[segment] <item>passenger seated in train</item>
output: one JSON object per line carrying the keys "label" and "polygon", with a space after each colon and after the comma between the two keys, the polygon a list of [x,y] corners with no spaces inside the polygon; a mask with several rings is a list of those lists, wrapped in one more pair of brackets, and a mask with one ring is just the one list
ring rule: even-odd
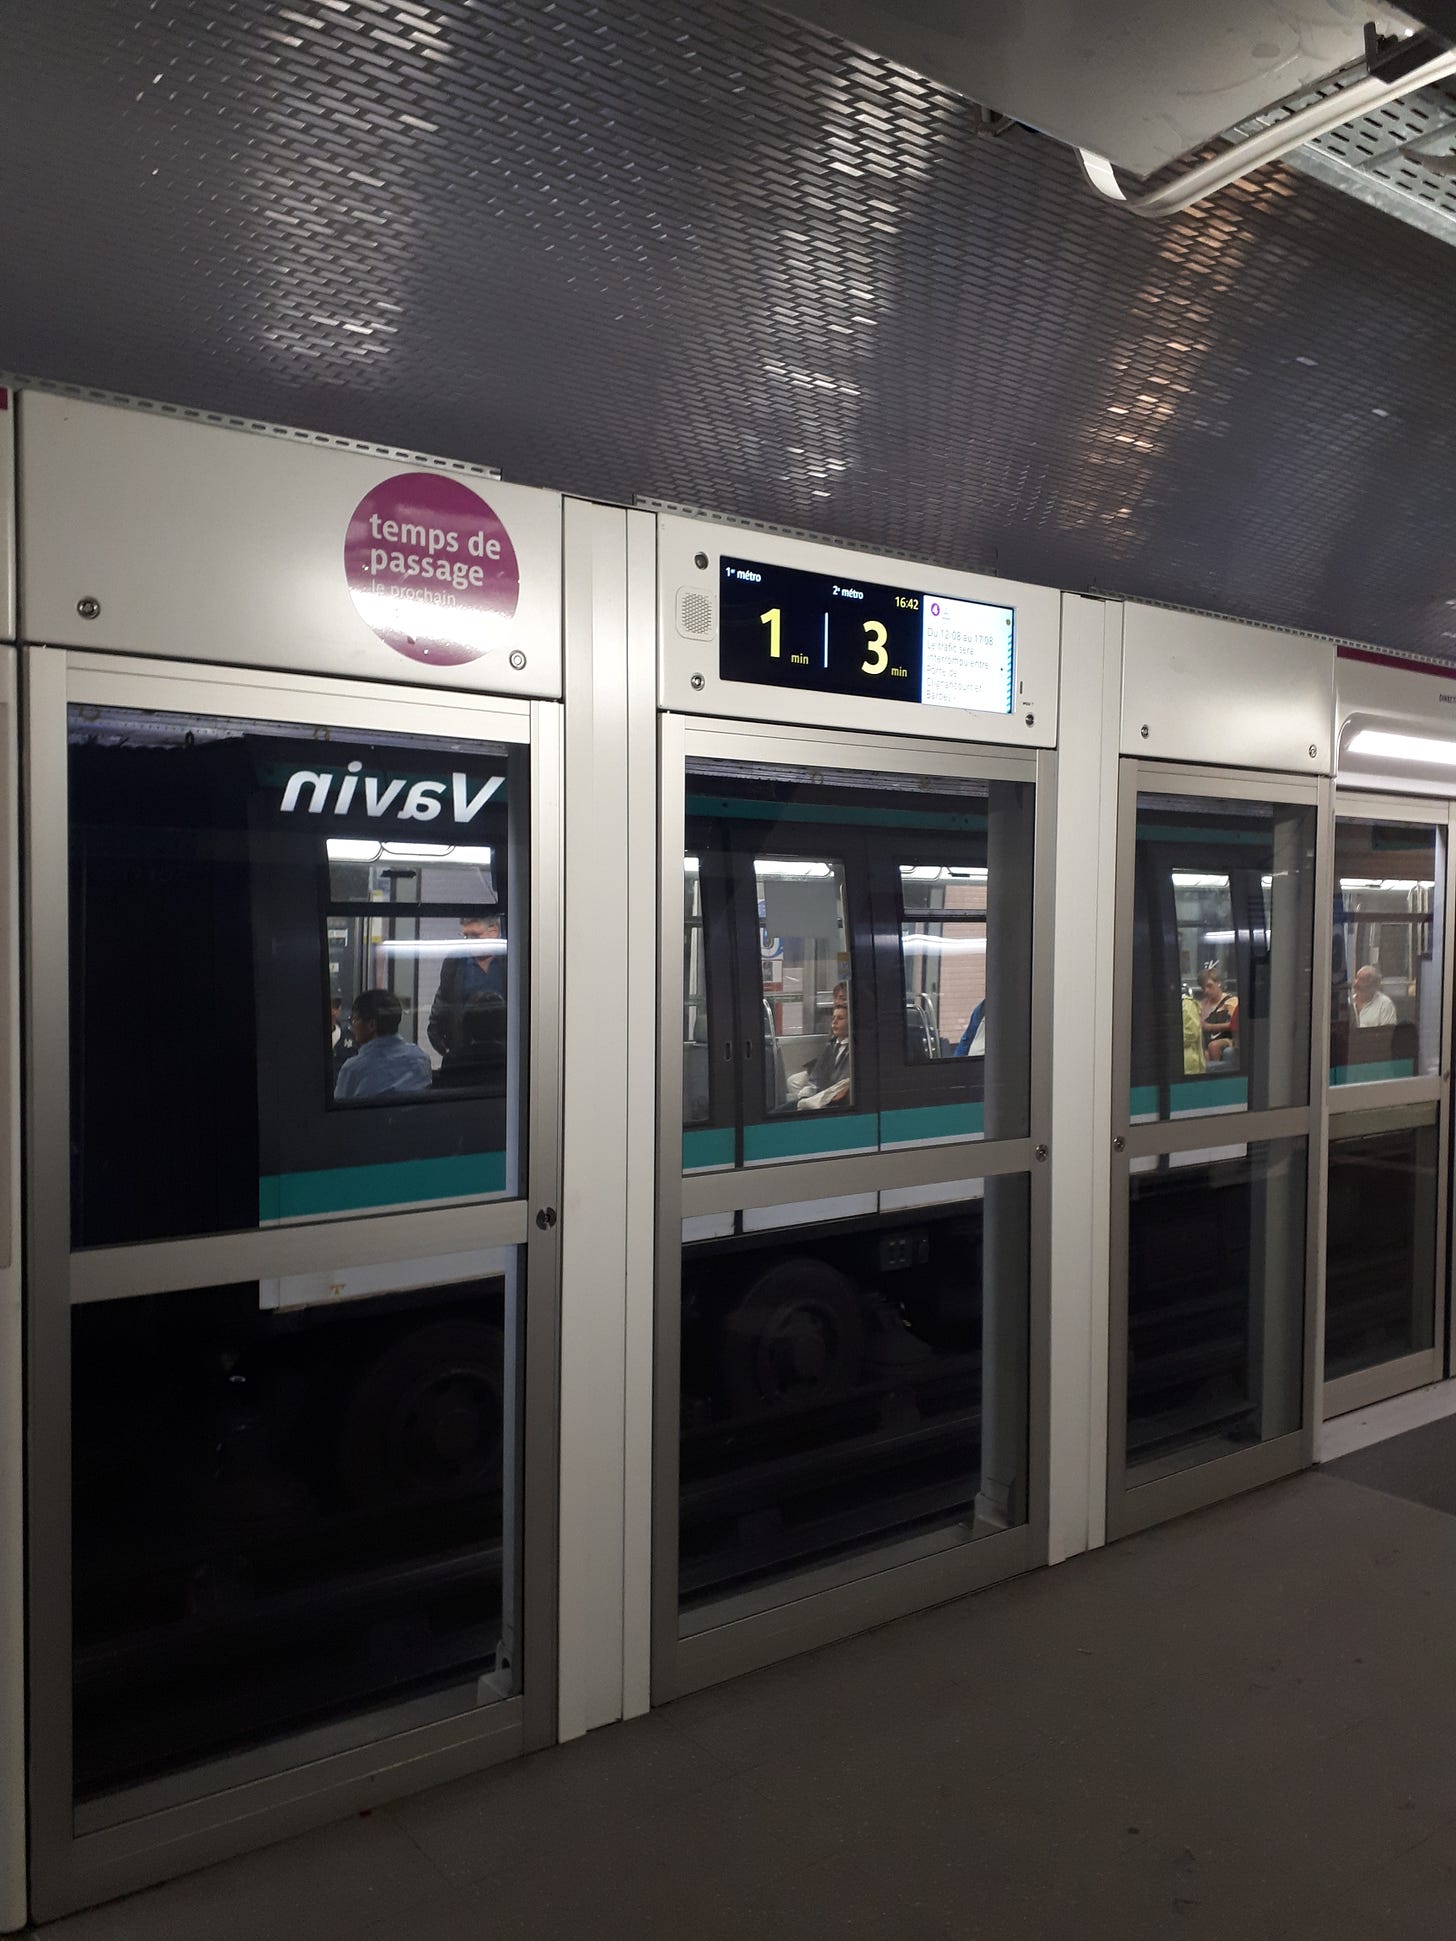
{"label": "passenger seated in train", "polygon": [[973,1008],[964,1031],[954,1049],[953,1057],[983,1057],[985,1049],[985,1020],[986,1004],[983,998]]}
{"label": "passenger seated in train", "polygon": [[1361,1028],[1394,1026],[1399,1020],[1394,1001],[1383,991],[1380,973],[1375,966],[1367,964],[1357,969],[1352,982],[1352,1007],[1355,1025]]}
{"label": "passenger seated in train", "polygon": [[789,1101],[800,1111],[820,1110],[848,1101],[852,1090],[848,1006],[845,985],[835,986],[828,1041],[820,1052],[800,1071],[790,1075],[787,1082]]}
{"label": "passenger seated in train", "polygon": [[1200,1018],[1206,1066],[1211,1069],[1221,1065],[1231,1066],[1237,1063],[1238,1030],[1238,998],[1224,991],[1218,964],[1212,963],[1205,967],[1200,980]]}
{"label": "passenger seated in train", "polygon": [[428,1042],[443,1056],[466,1045],[465,1014],[469,1003],[480,994],[506,999],[506,953],[501,938],[501,915],[499,909],[490,909],[461,919],[461,938],[481,944],[479,955],[462,951],[445,959],[427,1027]]}
{"label": "passenger seated in train", "polygon": [[351,1021],[355,1052],[339,1070],[333,1095],[338,1102],[374,1100],[423,1092],[431,1085],[432,1070],[428,1054],[419,1046],[398,1036],[404,1009],[396,993],[375,988],[361,992],[353,1002]]}

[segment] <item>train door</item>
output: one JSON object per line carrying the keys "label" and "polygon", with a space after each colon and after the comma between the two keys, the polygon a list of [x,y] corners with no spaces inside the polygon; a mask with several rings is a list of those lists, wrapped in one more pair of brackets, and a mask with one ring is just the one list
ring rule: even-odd
{"label": "train door", "polygon": [[[29,398],[23,543],[26,630],[61,644],[23,646],[31,1912],[41,1919],[552,1740],[555,1730],[561,783],[560,500],[410,472],[371,457]],[[510,658],[470,660],[495,623],[471,603],[349,591],[345,531],[371,522],[415,564],[503,552],[502,506],[519,549],[521,630]],[[247,531],[205,515],[218,502],[247,510]],[[108,651],[76,646],[96,607]],[[200,625],[197,585],[221,588]]]}
{"label": "train door", "polygon": [[1439,1379],[1444,1367],[1446,1316],[1446,1203],[1449,1172],[1448,925],[1450,852],[1448,804],[1341,790],[1336,798],[1330,1013],[1328,1190],[1324,1318],[1324,1413],[1327,1418]]}
{"label": "train door", "polygon": [[1312,1108],[1318,1076],[1310,1056],[1318,783],[1123,761],[1120,793],[1114,1075],[1108,1530],[1115,1536],[1286,1472],[1307,1459],[1307,1287],[1316,1231],[1310,1171]]}
{"label": "train door", "polygon": [[[1045,1546],[1044,1408],[1050,867],[1054,757],[1044,749],[929,739],[893,704],[850,717],[905,722],[906,736],[668,712],[661,717],[661,1001],[653,1692],[658,1700],[1039,1562]],[[740,575],[767,660],[799,649],[817,672],[876,667],[880,611],[911,615],[920,596],[859,579],[796,570],[827,550],[784,542],[765,564],[734,563],[721,530],[663,521],[664,606],[681,618],[680,582],[706,573],[719,634],[716,679],[688,677],[712,658],[669,637],[666,692],[790,712],[788,699],[736,688],[732,575]],[[807,713],[834,722],[838,697],[819,692]],[[1038,666],[1033,604],[1021,679]],[[1013,729],[1029,739],[1028,708]]]}

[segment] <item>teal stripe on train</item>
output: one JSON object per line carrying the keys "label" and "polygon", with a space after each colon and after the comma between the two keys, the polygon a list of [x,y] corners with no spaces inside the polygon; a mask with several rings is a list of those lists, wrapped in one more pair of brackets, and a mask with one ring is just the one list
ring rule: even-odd
{"label": "teal stripe on train", "polygon": [[682,1164],[685,1172],[710,1167],[732,1166],[734,1159],[734,1131],[730,1128],[685,1130],[682,1139]]}
{"label": "teal stripe on train", "polygon": [[281,1174],[259,1178],[259,1222],[265,1224],[283,1220],[389,1206],[407,1206],[426,1202],[501,1194],[506,1185],[506,1154],[499,1151]]}
{"label": "teal stripe on train", "polygon": [[1415,1063],[1408,1059],[1331,1067],[1331,1085],[1358,1084],[1393,1080],[1415,1076]]}
{"label": "teal stripe on train", "polygon": [[878,1142],[877,1114],[819,1115],[803,1114],[788,1120],[748,1126],[744,1129],[744,1162],[836,1153],[850,1149],[874,1149]]}
{"label": "teal stripe on train", "polygon": [[[1169,1114],[1193,1113],[1231,1106],[1248,1106],[1248,1080],[1242,1077],[1210,1077],[1193,1079],[1172,1084],[1169,1089]],[[1159,1086],[1134,1086],[1130,1093],[1130,1113],[1134,1118],[1157,1112],[1159,1104]]]}
{"label": "teal stripe on train", "polygon": [[940,1105],[882,1111],[880,1115],[881,1143],[886,1146],[915,1142],[981,1136],[984,1128],[984,1108],[980,1102],[962,1102]]}

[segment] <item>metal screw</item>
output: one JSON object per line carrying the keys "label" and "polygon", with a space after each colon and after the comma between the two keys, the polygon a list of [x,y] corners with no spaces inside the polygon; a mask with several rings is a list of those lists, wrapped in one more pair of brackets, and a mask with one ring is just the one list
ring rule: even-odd
{"label": "metal screw", "polygon": [[101,609],[99,601],[93,597],[88,596],[80,599],[77,604],[77,611],[79,616],[87,620],[93,620],[100,616]]}
{"label": "metal screw", "polygon": [[704,552],[700,551],[694,555],[694,563],[697,568],[701,570],[706,570],[709,563],[708,555]]}
{"label": "metal screw", "polygon": [[1034,726],[1035,717],[1033,713],[1028,712],[1025,717],[1025,725],[1029,727]]}
{"label": "metal screw", "polygon": [[1140,729],[1140,736],[1145,739],[1149,737],[1150,731],[1148,724],[1143,724]]}
{"label": "metal screw", "polygon": [[704,676],[700,673],[694,673],[690,678],[690,685],[693,690],[699,692],[703,690],[706,684]]}
{"label": "metal screw", "polygon": [[1125,1149],[1125,1139],[1120,1135],[1113,1137],[1112,1144],[1113,1150],[1118,1153],[1122,1153]]}
{"label": "metal screw", "polygon": [[1044,1161],[1048,1158],[1049,1147],[1045,1144],[1038,1144],[1034,1150],[1035,1156],[1038,1161]]}
{"label": "metal screw", "polygon": [[517,671],[523,670],[527,663],[527,658],[524,652],[518,649],[512,651],[509,657],[509,663],[512,668]]}
{"label": "metal screw", "polygon": [[538,1209],[535,1218],[538,1229],[544,1232],[556,1225],[557,1221],[557,1211],[552,1207],[547,1206]]}
{"label": "metal screw", "polygon": [[1311,759],[1317,758],[1317,744],[1309,744],[1309,753]]}

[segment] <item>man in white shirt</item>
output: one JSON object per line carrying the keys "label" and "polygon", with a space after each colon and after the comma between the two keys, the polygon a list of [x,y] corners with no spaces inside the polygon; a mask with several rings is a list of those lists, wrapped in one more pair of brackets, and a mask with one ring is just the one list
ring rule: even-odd
{"label": "man in white shirt", "polygon": [[374,989],[362,991],[354,1001],[352,1012],[352,1033],[356,1051],[339,1069],[334,1088],[335,1101],[376,1099],[425,1092],[431,1086],[432,1068],[428,1054],[419,1046],[398,1036],[404,1010],[397,995],[388,990]]}
{"label": "man in white shirt", "polygon": [[1390,997],[1381,989],[1381,978],[1378,969],[1370,964],[1357,969],[1352,982],[1352,999],[1357,1027],[1388,1027],[1398,1022],[1396,1009]]}

